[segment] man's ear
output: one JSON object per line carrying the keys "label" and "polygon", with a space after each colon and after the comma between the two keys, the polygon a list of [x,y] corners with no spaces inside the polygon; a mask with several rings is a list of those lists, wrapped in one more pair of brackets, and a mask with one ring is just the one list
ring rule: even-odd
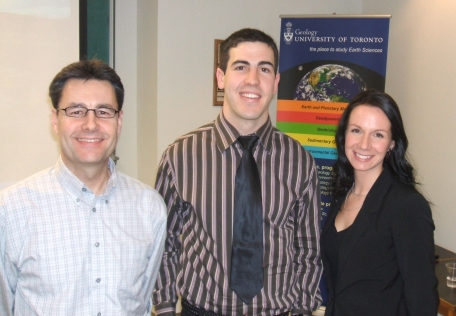
{"label": "man's ear", "polygon": [[123,110],[119,111],[117,121],[118,119],[117,135],[118,136],[119,136],[122,128],[122,121],[123,115],[123,111],[121,111]]}
{"label": "man's ear", "polygon": [[224,89],[224,78],[225,74],[224,73],[220,68],[217,68],[216,72],[217,84],[219,89]]}
{"label": "man's ear", "polygon": [[280,73],[277,73],[275,79],[273,94],[276,94],[278,90],[278,86],[280,79]]}
{"label": "man's ear", "polygon": [[58,135],[58,110],[54,108],[52,110],[52,115],[51,119],[52,127],[56,135]]}

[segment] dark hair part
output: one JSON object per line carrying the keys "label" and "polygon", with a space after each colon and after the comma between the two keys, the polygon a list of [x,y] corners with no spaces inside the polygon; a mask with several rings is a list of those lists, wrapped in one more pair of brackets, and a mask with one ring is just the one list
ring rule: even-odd
{"label": "dark hair part", "polygon": [[338,157],[333,169],[334,178],[333,183],[333,191],[334,195],[345,195],[353,184],[354,180],[354,171],[345,153],[345,140],[346,132],[350,116],[352,112],[357,106],[366,105],[378,108],[384,112],[391,124],[392,139],[396,145],[390,150],[390,154],[385,157],[383,164],[384,167],[389,169],[393,176],[401,182],[409,186],[414,187],[416,183],[414,173],[414,167],[406,160],[406,151],[408,146],[408,142],[403,123],[399,108],[394,100],[387,94],[373,89],[369,89],[361,92],[351,100],[344,112],[340,120],[336,134],[336,142]]}
{"label": "dark hair part", "polygon": [[109,81],[113,86],[116,96],[119,112],[122,108],[124,97],[124,89],[120,78],[112,68],[104,62],[96,59],[84,60],[70,64],[62,69],[54,78],[49,87],[49,95],[51,99],[53,107],[57,109],[62,96],[62,92],[66,83],[70,79],[77,79],[86,81],[91,80]]}
{"label": "dark hair part", "polygon": [[240,30],[233,33],[221,43],[220,48],[220,63],[219,67],[225,74],[229,58],[229,52],[231,48],[236,47],[241,43],[246,42],[259,42],[267,44],[273,51],[274,55],[274,72],[277,73],[278,67],[278,49],[276,44],[272,37],[261,31],[256,29],[246,28]]}

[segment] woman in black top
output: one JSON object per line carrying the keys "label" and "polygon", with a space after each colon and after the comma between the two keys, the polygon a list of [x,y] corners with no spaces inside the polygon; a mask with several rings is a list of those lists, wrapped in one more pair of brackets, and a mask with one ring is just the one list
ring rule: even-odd
{"label": "woman in black top", "polygon": [[387,94],[374,90],[367,90],[359,94],[350,102],[341,118],[336,135],[338,159],[334,167],[333,196],[329,215],[323,229],[321,239],[324,270],[328,285],[329,297],[325,315],[388,316],[399,315],[436,316],[438,305],[437,280],[434,272],[435,266],[433,232],[434,226],[428,201],[414,188],[416,184],[413,169],[405,157],[408,143],[399,109],[394,100]]}

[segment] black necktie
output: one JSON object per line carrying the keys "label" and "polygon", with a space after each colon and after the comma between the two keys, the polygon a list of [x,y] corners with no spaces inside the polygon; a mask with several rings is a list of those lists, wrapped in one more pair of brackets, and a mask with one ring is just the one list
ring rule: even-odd
{"label": "black necktie", "polygon": [[233,231],[233,239],[231,265],[231,288],[239,297],[244,302],[248,304],[252,299],[263,287],[263,217],[260,179],[256,163],[253,156],[253,148],[258,139],[258,136],[240,136],[238,139],[244,148],[242,158],[237,170],[235,178],[234,212]]}

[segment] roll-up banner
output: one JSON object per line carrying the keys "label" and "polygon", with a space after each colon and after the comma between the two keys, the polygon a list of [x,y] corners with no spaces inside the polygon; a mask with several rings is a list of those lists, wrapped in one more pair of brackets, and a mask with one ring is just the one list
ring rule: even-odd
{"label": "roll-up banner", "polygon": [[[332,168],[337,158],[337,152],[334,137],[339,119],[349,101],[358,93],[368,88],[384,91],[385,83],[390,15],[281,15],[280,52],[279,68],[281,77],[278,90],[277,117],[277,128],[300,142],[302,146],[312,154],[316,162],[320,181],[322,222],[323,226],[329,210],[331,199]],[[321,289],[324,301],[326,301],[326,291],[322,283]]]}

